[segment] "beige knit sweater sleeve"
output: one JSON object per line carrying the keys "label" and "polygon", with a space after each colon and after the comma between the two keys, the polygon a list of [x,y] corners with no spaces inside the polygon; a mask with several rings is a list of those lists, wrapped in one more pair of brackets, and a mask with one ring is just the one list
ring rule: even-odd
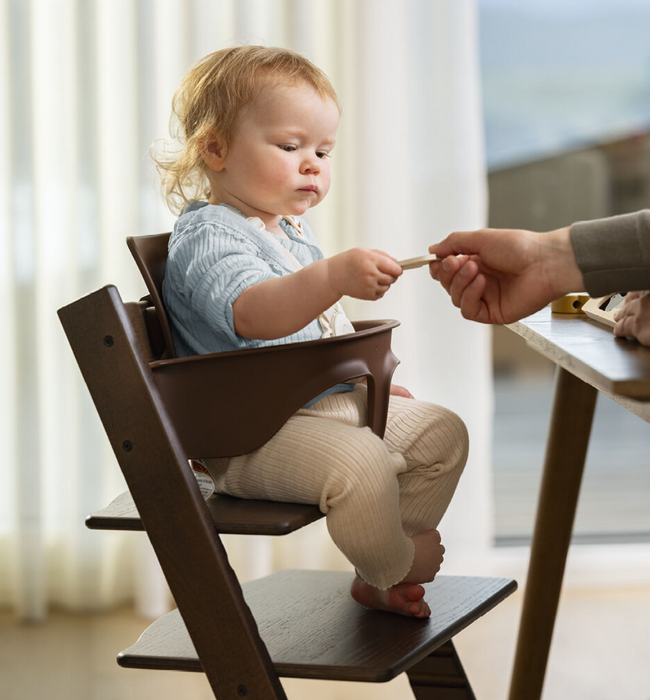
{"label": "beige knit sweater sleeve", "polygon": [[571,239],[578,265],[582,273],[586,289],[591,296],[598,297],[609,293],[638,290],[650,290],[650,210],[643,210],[636,213],[623,215],[602,219],[575,223],[571,228]]}

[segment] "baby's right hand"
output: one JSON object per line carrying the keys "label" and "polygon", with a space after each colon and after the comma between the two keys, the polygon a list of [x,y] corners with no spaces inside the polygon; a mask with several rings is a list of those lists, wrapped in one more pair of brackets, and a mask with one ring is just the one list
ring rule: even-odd
{"label": "baby's right hand", "polygon": [[404,271],[395,259],[382,251],[362,248],[354,248],[345,252],[327,259],[330,286],[340,296],[345,295],[366,300],[376,300],[382,298],[391,286]]}

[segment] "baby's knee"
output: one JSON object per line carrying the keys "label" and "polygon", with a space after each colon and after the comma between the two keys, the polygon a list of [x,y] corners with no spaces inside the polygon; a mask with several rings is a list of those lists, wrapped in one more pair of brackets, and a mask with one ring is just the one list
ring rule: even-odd
{"label": "baby's knee", "polygon": [[384,442],[367,428],[359,430],[359,434],[355,440],[347,445],[338,455],[331,454],[329,458],[330,462],[328,484],[328,506],[335,505],[343,500],[381,502],[390,492],[394,495],[398,492],[397,475],[405,470],[405,459],[400,455],[389,452]]}
{"label": "baby's knee", "polygon": [[456,458],[457,466],[464,467],[469,453],[469,435],[467,427],[464,421],[455,413],[448,410],[448,414],[446,418],[450,426],[450,431],[455,438],[456,446],[454,453]]}
{"label": "baby's knee", "polygon": [[463,420],[455,413],[449,409],[438,406],[432,406],[431,420],[428,429],[423,437],[423,442],[430,447],[434,463],[438,472],[462,471],[467,461],[469,450],[469,433]]}

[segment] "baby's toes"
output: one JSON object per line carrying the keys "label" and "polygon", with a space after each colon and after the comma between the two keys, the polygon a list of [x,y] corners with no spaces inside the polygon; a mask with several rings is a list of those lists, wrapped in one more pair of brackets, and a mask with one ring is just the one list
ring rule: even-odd
{"label": "baby's toes", "polygon": [[411,606],[411,612],[415,617],[422,618],[426,618],[430,616],[431,612],[430,608],[427,603],[423,599],[417,603],[413,603]]}

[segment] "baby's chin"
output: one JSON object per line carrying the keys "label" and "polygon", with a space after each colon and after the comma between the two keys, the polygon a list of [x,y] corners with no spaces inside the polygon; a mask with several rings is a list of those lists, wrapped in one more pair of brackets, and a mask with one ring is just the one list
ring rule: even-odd
{"label": "baby's chin", "polygon": [[320,203],[321,199],[314,199],[295,202],[290,204],[284,214],[290,214],[295,216],[299,216],[305,213],[309,209],[315,206]]}

